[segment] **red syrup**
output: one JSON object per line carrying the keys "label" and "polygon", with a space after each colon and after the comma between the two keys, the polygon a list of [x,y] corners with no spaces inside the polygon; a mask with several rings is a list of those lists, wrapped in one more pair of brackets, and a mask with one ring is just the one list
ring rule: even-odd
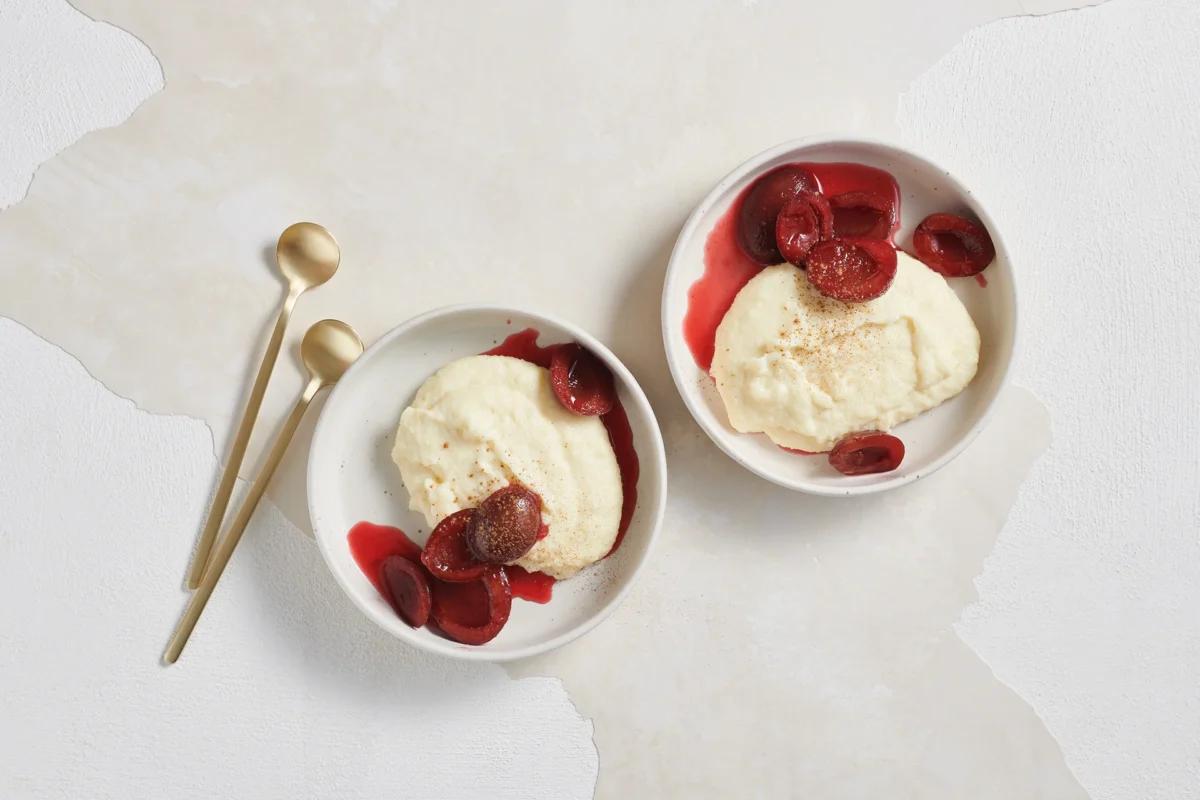
{"label": "red syrup", "polygon": [[399,528],[375,524],[364,521],[353,526],[347,536],[348,544],[353,557],[366,577],[370,580],[377,590],[382,592],[380,577],[380,565],[388,556],[399,555],[420,565],[421,547],[416,544]]}
{"label": "red syrup", "polygon": [[637,503],[637,486],[640,473],[640,465],[633,440],[633,436],[626,412],[618,398],[611,412],[602,416],[602,422],[608,432],[620,473],[623,497],[622,510],[617,536],[612,547],[606,557],[614,553],[621,544],[630,524]]}
{"label": "red syrup", "polygon": [[690,287],[688,293],[688,306],[683,325],[685,339],[698,366],[706,372],[710,371],[715,349],[715,332],[737,294],[763,267],[745,254],[737,240],[738,214],[744,193],[717,222],[706,240],[704,254],[705,271],[701,278]]}
{"label": "red syrup", "polygon": [[541,367],[548,369],[555,349],[554,345],[547,347],[541,347],[537,343],[540,334],[535,328],[527,328],[510,335],[494,348],[486,351],[481,355],[508,356],[529,362]]}
{"label": "red syrup", "polygon": [[[688,306],[683,325],[685,339],[697,365],[706,372],[710,370],[715,347],[716,330],[738,293],[763,267],[748,256],[738,243],[738,220],[742,204],[748,191],[754,186],[752,182],[735,200],[714,226],[705,243],[703,275],[688,290]],[[885,171],[855,163],[819,163],[803,162],[798,165],[809,170],[817,180],[822,193],[829,197],[850,192],[864,192],[876,194],[894,200],[896,211],[888,241],[893,245],[899,218],[899,187],[893,176]]]}
{"label": "red syrup", "polygon": [[[352,556],[364,574],[381,594],[380,565],[388,556],[399,555],[421,566],[421,548],[413,542],[398,528],[362,521],[353,526],[347,538]],[[472,581],[462,584],[450,584],[458,589],[436,585],[446,583],[429,575],[431,587],[438,591],[443,604],[451,602],[462,607],[455,610],[456,618],[466,620],[487,618],[486,593],[481,586],[467,587],[480,582]],[[545,573],[528,571],[516,565],[502,567],[508,576],[513,596],[540,604],[549,603],[555,579]]]}
{"label": "red syrup", "polygon": [[[386,597],[381,581],[381,563],[392,555],[400,556],[412,562],[425,573],[441,614],[452,618],[462,624],[473,627],[485,625],[492,616],[492,599],[482,580],[459,583],[449,583],[434,578],[420,561],[421,549],[399,528],[362,521],[353,526],[347,536],[348,545],[353,557],[364,574],[380,594]],[[545,593],[548,597],[548,589],[538,594]],[[529,589],[532,594],[537,589]]]}
{"label": "red syrup", "polygon": [[547,603],[551,600],[553,587],[556,581],[553,577],[541,572],[530,572],[517,565],[509,565],[504,568],[507,573],[513,597],[541,604]]}

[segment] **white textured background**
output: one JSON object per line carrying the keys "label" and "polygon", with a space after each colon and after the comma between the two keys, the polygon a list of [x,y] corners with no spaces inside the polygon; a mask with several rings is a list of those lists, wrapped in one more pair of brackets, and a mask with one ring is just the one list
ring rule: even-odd
{"label": "white textured background", "polygon": [[92,22],[64,2],[27,2],[23,0],[0,1],[0,176],[0,210],[22,198],[38,165],[88,131],[117,124],[126,119],[143,100],[163,87],[161,68],[149,50],[130,34],[115,27]]}
{"label": "white textured background", "polygon": [[1052,412],[1053,443],[1030,477],[978,582],[981,599],[964,614],[958,633],[1045,718],[1078,776],[1104,798],[1200,797],[1200,330],[1200,57],[1200,4],[1191,0],[1125,1],[1045,18],[1004,20],[973,32],[902,97],[898,120],[907,140],[938,157],[994,205],[1020,270],[1024,350],[1013,379],[1034,390]]}
{"label": "white textured background", "polygon": [[[175,590],[215,467],[213,439],[200,420],[149,415],[104,390],[73,359],[14,323],[0,323],[0,724],[0,796],[261,796],[566,797],[599,796],[857,796],[1179,798],[1200,797],[1197,367],[1197,91],[1198,4],[1181,0],[1118,0],[1094,9],[974,26],[1005,15],[1054,9],[1056,2],[930,0],[924,13],[884,1],[864,8],[727,3],[612,9],[527,2],[500,16],[395,3],[208,5],[188,12],[108,0],[84,8],[140,36],[88,19],[58,0],[0,0],[0,208],[21,199],[37,165],[90,130],[114,124],[46,163],[25,200],[0,213],[0,309],[71,352],[113,389],[156,411],[195,414],[223,441],[275,282],[246,262],[294,217],[314,216],[335,228],[346,254],[346,273],[303,307],[300,319],[345,315],[370,337],[410,314],[450,300],[485,299],[548,306],[601,334],[640,376],[665,425],[674,479],[668,526],[652,572],[610,623],[561,653],[513,674],[420,659],[356,616],[291,523],[304,524],[295,457],[258,518],[181,666],[164,671],[154,662],[182,600]],[[992,203],[1020,264],[1025,348],[1016,375],[1046,406],[1054,436],[1047,452],[1047,414],[1027,391],[1010,392],[992,429],[954,466],[909,491],[850,509],[775,492],[726,462],[688,420],[665,374],[654,328],[662,262],[685,212],[729,165],[776,141],[830,127],[901,137],[948,164]],[[781,104],[777,75],[823,75]],[[602,278],[615,290],[580,297],[576,273]],[[732,601],[711,589],[739,581],[731,563],[754,576]],[[528,222],[554,219],[530,252]],[[290,393],[286,370],[271,389],[275,407]],[[343,55],[323,61],[301,40]],[[589,229],[591,247],[579,252],[577,225]],[[461,220],[474,220],[465,252]]]}

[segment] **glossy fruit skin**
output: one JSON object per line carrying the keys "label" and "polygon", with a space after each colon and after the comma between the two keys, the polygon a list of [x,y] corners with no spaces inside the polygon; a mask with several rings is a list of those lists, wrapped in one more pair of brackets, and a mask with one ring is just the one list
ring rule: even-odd
{"label": "glossy fruit skin", "polygon": [[783,258],[790,263],[803,268],[809,251],[817,242],[833,237],[833,215],[828,201],[822,194],[805,191],[787,202],[779,212],[776,222],[776,244]]}
{"label": "glossy fruit skin", "polygon": [[864,431],[848,435],[835,444],[828,457],[829,464],[844,475],[860,475],[873,474],[891,471],[899,467],[905,455],[905,449],[902,441],[893,435],[879,431]]}
{"label": "glossy fruit skin", "polygon": [[987,229],[974,221],[958,215],[942,213],[927,216],[914,231],[913,244],[916,257],[932,269],[947,277],[966,277],[981,273],[995,258],[995,248]]}
{"label": "glossy fruit skin", "polygon": [[478,580],[485,572],[487,565],[481,562],[472,554],[467,541],[467,532],[476,513],[475,509],[463,509],[442,519],[431,533],[421,553],[420,560],[434,578],[450,582],[461,582]]}
{"label": "glossy fruit skin", "polygon": [[840,238],[865,238],[885,240],[889,238],[895,225],[897,209],[894,202],[885,196],[869,191],[854,191],[838,194],[829,199],[832,212],[834,235]]}
{"label": "glossy fruit skin", "polygon": [[401,619],[413,628],[419,628],[426,624],[430,616],[432,600],[429,580],[420,564],[398,555],[391,555],[380,564],[380,586],[385,599]]}
{"label": "glossy fruit skin", "polygon": [[560,403],[568,410],[580,416],[601,416],[610,412],[616,401],[616,391],[612,373],[600,359],[577,343],[570,343],[556,347],[551,357],[550,366],[551,387]]}
{"label": "glossy fruit skin", "polygon": [[447,637],[463,644],[482,645],[496,637],[508,621],[511,612],[512,592],[504,568],[489,567],[478,581],[459,583],[434,582],[432,588],[433,598],[431,616],[432,622]]}
{"label": "glossy fruit skin", "polygon": [[870,239],[832,239],[815,244],[808,254],[806,271],[809,281],[822,295],[848,303],[869,301],[885,294],[895,277],[898,264],[895,250],[889,242]]}
{"label": "glossy fruit skin", "polygon": [[519,559],[533,547],[542,528],[541,501],[537,494],[518,484],[511,484],[493,493],[480,504],[466,529],[465,535],[467,547],[476,560],[485,564],[505,564]]}
{"label": "glossy fruit skin", "polygon": [[818,193],[820,188],[815,176],[806,168],[793,164],[778,167],[757,179],[742,197],[738,213],[737,236],[739,247],[754,261],[764,266],[782,263],[784,259],[776,244],[776,221],[784,205],[802,192]]}

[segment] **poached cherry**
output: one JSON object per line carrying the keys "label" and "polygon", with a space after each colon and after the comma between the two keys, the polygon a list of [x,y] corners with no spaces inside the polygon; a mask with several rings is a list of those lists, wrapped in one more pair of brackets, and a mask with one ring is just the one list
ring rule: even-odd
{"label": "poached cherry", "polygon": [[484,500],[476,510],[466,530],[466,543],[471,554],[480,562],[491,564],[503,564],[517,560],[530,550],[537,541],[541,528],[541,500],[535,493],[518,484],[512,484],[497,491]]}
{"label": "poached cherry", "polygon": [[935,271],[947,277],[965,277],[981,273],[995,257],[995,248],[990,236],[982,225],[959,215],[944,213],[936,213],[925,218],[914,231],[913,246],[917,258]]}
{"label": "poached cherry", "polygon": [[865,431],[850,434],[838,441],[830,452],[828,458],[830,464],[841,473],[847,475],[860,475],[887,472],[898,468],[904,457],[905,449],[902,441],[893,435],[878,431]]}
{"label": "poached cherry", "polygon": [[738,214],[737,236],[739,245],[746,255],[762,266],[768,266],[781,263],[785,260],[777,245],[776,236],[776,225],[780,212],[788,201],[805,192],[818,193],[820,189],[817,180],[811,171],[797,164],[789,164],[777,168],[757,179],[743,197]]}
{"label": "poached cherry", "polygon": [[864,302],[881,296],[890,286],[897,272],[897,253],[888,242],[870,239],[832,239],[816,243],[807,255],[807,276],[811,284],[823,295],[844,302]]}

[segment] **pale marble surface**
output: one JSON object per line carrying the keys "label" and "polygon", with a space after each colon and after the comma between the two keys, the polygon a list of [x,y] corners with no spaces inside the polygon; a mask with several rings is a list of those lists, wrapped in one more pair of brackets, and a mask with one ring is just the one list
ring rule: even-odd
{"label": "pale marble surface", "polygon": [[[953,631],[1022,479],[1048,440],[1047,414],[1028,391],[1010,390],[993,427],[948,471],[905,491],[851,505],[792,496],[754,479],[716,452],[687,416],[666,375],[656,329],[658,293],[669,245],[689,208],[732,163],[778,140],[830,128],[894,135],[896,97],[973,25],[1010,13],[1052,10],[1053,2],[932,2],[924,14],[882,1],[869,9],[725,3],[660,7],[524,4],[482,18],[478,7],[388,3],[258,4],[233,20],[221,2],[174,14],[161,5],[112,0],[83,7],[140,37],[161,64],[167,85],[119,127],[95,133],[43,166],[24,201],[0,213],[0,309],[78,357],[104,384],[148,409],[201,418],[223,442],[279,286],[260,258],[278,230],[298,217],[321,220],[342,240],[345,267],[333,282],[302,301],[293,333],[320,316],[344,316],[370,339],[408,315],[451,301],[486,300],[538,306],[575,320],[606,340],[640,377],[665,426],[673,481],[665,538],[650,572],[610,622],[568,649],[515,670],[564,679],[506,681],[496,668],[442,675],[357,618],[289,525],[267,506],[188,665],[160,674],[152,663],[181,599],[172,594],[213,464],[162,462],[160,477],[144,479],[165,510],[135,509],[101,527],[170,527],[175,548],[129,572],[136,549],[98,548],[70,568],[81,580],[97,562],[123,569],[136,598],[138,632],[96,644],[114,690],[40,716],[36,705],[52,685],[28,674],[82,623],[67,613],[46,614],[44,632],[11,610],[2,630],[5,679],[24,679],[20,719],[67,729],[98,757],[30,758],[13,790],[59,786],[69,795],[125,750],[161,744],[164,756],[108,773],[99,793],[195,781],[195,763],[154,768],[200,736],[209,758],[236,762],[221,778],[227,794],[256,794],[264,774],[235,755],[262,730],[281,729],[297,795],[381,794],[394,760],[417,796],[451,770],[496,797],[520,794],[501,764],[546,750],[531,785],[545,796],[578,796],[595,780],[596,755],[561,686],[594,721],[601,796],[762,794],[1041,797],[1085,796],[1039,718],[974,655],[985,653],[1051,721],[1083,783],[1095,797],[1184,796],[1186,769],[1145,776],[1148,753],[1185,767],[1197,757],[1181,708],[1095,707],[1131,691],[1137,670],[1098,674],[1086,694],[1071,691],[1070,671],[1091,656],[1084,633],[1126,605],[1093,612],[1085,588],[1105,585],[1120,562],[1096,563],[1072,594],[1051,592],[1052,620],[1025,602],[1039,585],[1063,585],[1029,558],[1043,552],[1068,571],[1077,555],[1036,522],[1049,508],[1086,508],[1106,489],[1103,473],[1064,483],[1035,472],[1037,500],[1018,506],[1019,545],[1004,545],[993,564],[1004,570],[961,627],[971,649]],[[27,523],[0,526],[6,552],[30,529],[51,549],[60,526],[44,509],[57,503],[87,511],[130,490],[114,463],[173,448],[200,423],[141,416],[79,377],[47,411],[27,399],[0,418],[21,475]],[[991,103],[1023,98],[999,128],[1053,115],[1057,94],[1027,92],[1047,71],[1070,67],[1072,30],[1106,43],[1126,28],[1125,13],[1161,19],[1166,0],[986,27],[918,83],[902,104],[901,130],[996,192],[1018,193],[1012,168],[966,146],[993,142],[992,129],[963,127],[963,86],[1018,53],[1027,72]],[[49,413],[106,431],[122,413],[129,432],[79,464],[76,482],[48,483],[62,458],[12,434]],[[152,91],[156,74],[129,40],[111,74],[137,73],[113,98]],[[305,525],[298,450],[272,494],[290,520]],[[1186,52],[1147,45],[1126,68],[1125,88],[1149,70],[1175,70]],[[62,362],[14,325],[2,328],[5,347],[33,364]],[[1079,398],[1031,377],[1055,424],[1080,414]],[[1152,651],[1155,667],[1184,679],[1199,666],[1192,650]],[[224,736],[174,727],[173,701],[184,697]],[[266,414],[273,419],[301,380],[284,365],[272,386]],[[1195,21],[1180,11],[1144,36],[1184,42]],[[265,667],[284,676],[278,692],[228,693]],[[1030,350],[1025,375],[1050,376],[1064,368],[1062,354]],[[1142,642],[1187,641],[1189,618],[1176,614]],[[35,142],[47,153],[85,131],[53,126]],[[1116,357],[1132,370],[1146,360],[1115,331]],[[426,696],[400,695],[380,710],[377,696],[413,680]],[[1029,682],[1058,641],[1054,683]],[[1123,171],[1053,174],[1054,188]],[[1014,218],[1035,229],[1043,209],[1009,206]],[[1137,758],[1126,753],[1115,715],[1137,735]],[[1142,514],[1186,534],[1187,509],[1169,517]],[[1033,325],[1051,326],[1056,311],[1032,303]],[[1023,157],[1038,165],[1064,154],[1030,148]],[[1186,535],[1162,552],[1189,562]],[[119,120],[125,106],[108,101],[100,125]],[[780,92],[779,75],[819,76]],[[262,727],[227,722],[251,708]],[[1106,94],[1085,82],[1080,97],[1101,103]],[[20,549],[37,565],[55,550]],[[26,34],[16,57],[43,46]],[[1086,530],[1116,531],[1091,514]],[[1148,591],[1134,574],[1123,590]],[[1128,289],[1134,305],[1157,298]],[[1067,505],[1045,488],[1072,492]]]}
{"label": "pale marble surface", "polygon": [[1086,798],[1039,719],[954,634],[950,627],[974,594],[972,578],[978,573],[1030,463],[1048,443],[1046,412],[1027,392],[1013,389],[1004,396],[994,422],[964,456],[934,476],[905,489],[852,501],[796,495],[756,478],[721,455],[689,420],[665,425],[674,484],[658,558],[613,619],[568,649],[519,665],[517,675],[559,675],[582,712],[594,720],[601,765],[597,797],[625,798],[634,786],[650,797],[787,797],[858,798],[892,796],[931,798]]}
{"label": "pale marble surface", "polygon": [[[1029,9],[1016,0],[934,1],[921,21],[903,4],[874,2],[871,14],[833,4],[678,3],[661,7],[526,1],[505,12],[415,3],[330,3],[320,11],[277,0],[231,18],[221,3],[207,3],[184,14],[126,0],[91,0],[80,7],[139,36],[159,60],[168,85],[118,128],[100,131],[43,166],[26,200],[0,217],[0,259],[25,266],[0,273],[0,310],[68,350],[112,390],[150,410],[205,419],[224,446],[252,364],[249,343],[261,341],[283,288],[260,256],[286,224],[305,217],[325,223],[343,244],[343,267],[335,279],[297,304],[291,340],[322,316],[345,316],[369,341],[407,317],[439,305],[471,300],[529,305],[566,316],[607,341],[645,383],[652,402],[676,402],[662,361],[655,321],[663,264],[682,220],[718,177],[748,155],[784,139],[828,129],[890,134],[897,95],[974,24]],[[307,526],[299,459],[293,457],[270,495],[294,523]],[[266,399],[264,414],[278,419],[303,382],[298,372],[280,371]],[[823,76],[783,91],[776,76]],[[845,31],[844,35],[812,35],[796,48],[796,31]],[[261,426],[245,470],[271,431]],[[580,290],[588,279],[608,290]]]}

